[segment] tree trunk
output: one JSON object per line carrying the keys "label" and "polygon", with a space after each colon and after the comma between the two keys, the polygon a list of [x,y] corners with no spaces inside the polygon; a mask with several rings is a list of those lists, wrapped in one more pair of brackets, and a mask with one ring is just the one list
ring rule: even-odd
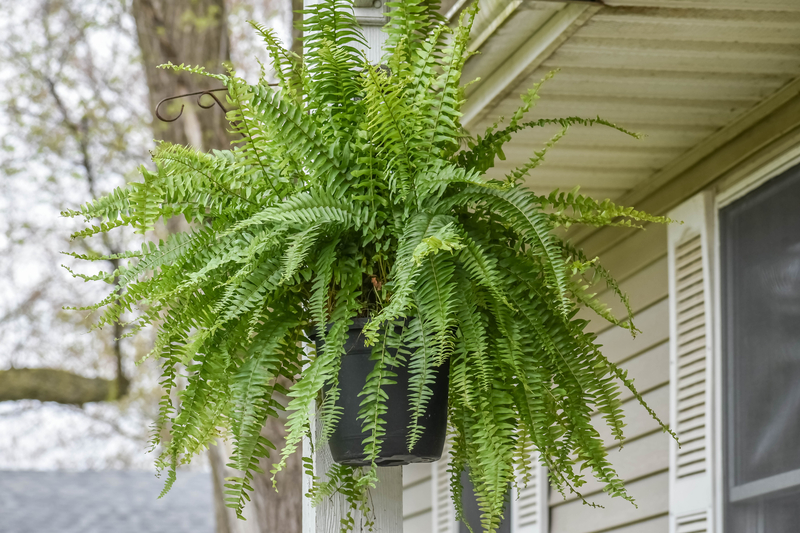
{"label": "tree trunk", "polygon": [[[205,67],[207,71],[214,73],[224,73],[224,63],[230,60],[229,34],[224,0],[134,0],[132,7],[149,90],[150,108],[154,109],[163,98],[220,87],[219,81],[204,76],[185,73],[176,74],[170,70],[158,69],[158,65],[170,62],[177,65],[182,64]],[[153,128],[156,138],[183,145],[189,144],[201,150],[230,148],[231,137],[227,132],[228,125],[223,112],[218,108],[203,109],[196,105],[196,97],[171,102],[162,107],[162,114],[169,118],[177,116],[184,104],[183,116],[175,122],[166,123],[154,118]],[[209,97],[204,97],[205,104],[211,101]]]}
{"label": "tree trunk", "polygon": [[[229,34],[224,0],[133,0],[133,11],[148,84],[150,105],[153,110],[161,99],[186,93],[216,88],[220,86],[217,81],[206,77],[156,68],[166,62],[205,67],[208,72],[224,72],[223,62],[230,60]],[[248,517],[247,521],[238,520],[233,510],[224,506],[224,478],[241,474],[226,465],[232,451],[228,443],[218,439],[217,445],[210,448],[208,456],[212,468],[217,533],[299,533],[301,529],[302,478],[300,452],[290,458],[278,481],[279,493],[273,489],[270,477],[272,459],[262,459],[261,468],[266,474],[256,474],[253,482],[254,492],[244,514]],[[228,149],[232,139],[224,113],[217,106],[203,110],[192,97],[161,107],[162,115],[168,118],[176,117],[184,104],[183,116],[173,122],[165,123],[153,117],[153,130],[156,138],[179,144],[188,144],[200,150]],[[270,419],[262,433],[280,449],[284,442],[284,420]],[[302,1],[291,0],[302,7]],[[224,93],[217,95],[224,102]],[[171,231],[182,229],[170,226]]]}
{"label": "tree trunk", "polygon": [[297,12],[304,9],[303,0],[290,0],[293,15],[292,18],[292,29],[291,33],[292,37],[292,41],[291,50],[299,56],[303,56],[303,49],[302,38],[303,34],[301,25],[302,21],[302,15]]}

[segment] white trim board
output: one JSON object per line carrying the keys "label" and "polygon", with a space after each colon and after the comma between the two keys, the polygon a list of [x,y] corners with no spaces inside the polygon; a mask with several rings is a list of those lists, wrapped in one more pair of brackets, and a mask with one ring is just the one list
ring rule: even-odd
{"label": "white trim board", "polygon": [[717,215],[719,210],[749,193],[774,178],[800,163],[800,143],[760,167],[756,171],[749,173],[747,177],[736,180],[737,176],[732,176],[718,185],[716,197]]}
{"label": "white trim board", "polygon": [[472,52],[478,50],[483,43],[491,37],[494,33],[517,8],[522,4],[522,0],[510,0],[503,8],[498,10],[498,11],[489,24],[485,27],[481,33],[476,36],[473,36],[468,46],[468,50]]}
{"label": "white trim board", "polygon": [[[714,369],[711,377],[713,386],[713,402],[712,413],[713,421],[711,429],[713,438],[711,446],[714,454],[713,493],[712,497],[714,506],[713,517],[721,532],[725,530],[724,517],[724,507],[725,503],[724,490],[725,471],[724,467],[725,453],[723,441],[724,431],[723,419],[725,411],[724,406],[725,392],[723,388],[723,358],[721,342],[715,342],[713,348],[712,358]],[[721,276],[720,259],[719,211],[719,192],[713,195],[714,203],[712,214],[713,225],[711,229],[712,240],[710,253],[713,259],[712,273],[713,281],[712,311],[711,322],[714,339],[721,339]]]}
{"label": "white trim board", "polygon": [[449,9],[445,15],[445,19],[449,22],[453,20],[456,15],[465,7],[469,0],[457,0]]}

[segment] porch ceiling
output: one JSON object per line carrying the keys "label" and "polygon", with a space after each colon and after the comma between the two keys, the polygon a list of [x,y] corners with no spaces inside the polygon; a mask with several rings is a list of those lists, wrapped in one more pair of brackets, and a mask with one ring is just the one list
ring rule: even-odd
{"label": "porch ceiling", "polygon": [[[729,128],[745,127],[747,117],[769,106],[769,100],[784,98],[787,89],[797,93],[800,74],[800,0],[617,0],[605,4],[520,0],[500,3],[489,0],[475,35],[482,54],[471,59],[465,72],[466,80],[479,76],[483,81],[472,86],[470,95],[476,103],[466,109],[465,124],[473,134],[481,134],[500,114],[509,117],[519,105],[519,95],[555,68],[561,72],[541,89],[541,98],[528,117],[599,116],[648,136],[638,141],[605,127],[572,128],[527,181],[538,192],[581,185],[582,191],[601,198],[619,198],[653,180],[668,167],[676,165],[686,153],[719,137]],[[518,134],[506,151],[507,161],[499,161],[493,175],[498,178],[526,161],[556,130],[548,129]]]}

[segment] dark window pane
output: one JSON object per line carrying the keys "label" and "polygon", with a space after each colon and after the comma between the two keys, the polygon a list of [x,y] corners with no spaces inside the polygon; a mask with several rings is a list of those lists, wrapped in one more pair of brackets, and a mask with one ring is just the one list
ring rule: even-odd
{"label": "dark window pane", "polygon": [[[474,533],[478,533],[483,531],[481,524],[481,513],[479,509],[473,485],[469,479],[468,471],[464,470],[461,475],[463,515],[466,521],[468,521]],[[510,533],[510,514],[508,500],[506,503],[503,520],[497,530],[497,533]],[[470,533],[467,527],[463,522],[459,524],[459,533]]]}
{"label": "dark window pane", "polygon": [[720,214],[723,314],[723,346],[728,377],[727,406],[729,410],[727,441],[729,464],[733,470],[728,472],[730,483],[739,485],[800,468],[800,168],[795,168],[722,210]]}
{"label": "dark window pane", "polygon": [[747,502],[736,504],[732,504],[728,509],[726,525],[725,529],[726,533],[758,533],[763,530],[759,526],[759,522],[761,518],[760,510],[761,502],[756,501],[754,502]]}
{"label": "dark window pane", "polygon": [[725,533],[796,533],[800,528],[800,492],[795,490],[788,493],[782,493],[744,502],[729,504]]}
{"label": "dark window pane", "polygon": [[764,512],[765,532],[796,532],[800,527],[800,493],[796,493],[789,494],[766,501],[764,507]]}

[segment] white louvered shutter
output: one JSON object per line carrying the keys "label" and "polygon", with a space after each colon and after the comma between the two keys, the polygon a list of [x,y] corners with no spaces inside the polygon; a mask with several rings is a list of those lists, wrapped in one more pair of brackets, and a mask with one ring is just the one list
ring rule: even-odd
{"label": "white louvered shutter", "polygon": [[455,518],[456,514],[455,508],[452,501],[451,493],[449,484],[450,478],[448,471],[448,465],[450,457],[450,446],[446,444],[443,452],[442,459],[431,464],[432,470],[433,502],[432,511],[433,526],[432,531],[435,533],[459,533],[458,523]]}
{"label": "white louvered shutter", "polygon": [[518,480],[519,489],[512,488],[510,512],[511,512],[511,533],[547,533],[549,512],[548,501],[549,490],[546,471],[538,462],[538,457],[534,454],[531,458],[532,469],[529,475],[527,486],[523,487],[521,476]]}
{"label": "white louvered shutter", "polygon": [[[548,490],[546,469],[539,465],[537,456],[532,456],[531,460],[532,468],[528,478],[528,483],[526,487],[522,486],[522,478],[518,479],[519,489],[512,488],[510,509],[511,517],[511,533],[547,533],[549,509],[548,504]],[[448,471],[449,447],[446,446],[441,460],[432,464],[432,482],[434,495],[433,510],[433,533],[459,533],[460,528],[455,516],[455,509],[453,503],[449,484],[450,478]]]}
{"label": "white louvered shutter", "polygon": [[670,533],[713,533],[714,486],[713,383],[713,310],[712,287],[713,197],[705,191],[670,212],[669,217],[684,224],[671,224],[668,232],[670,313],[670,426],[677,434],[682,446],[672,441],[670,451]]}

